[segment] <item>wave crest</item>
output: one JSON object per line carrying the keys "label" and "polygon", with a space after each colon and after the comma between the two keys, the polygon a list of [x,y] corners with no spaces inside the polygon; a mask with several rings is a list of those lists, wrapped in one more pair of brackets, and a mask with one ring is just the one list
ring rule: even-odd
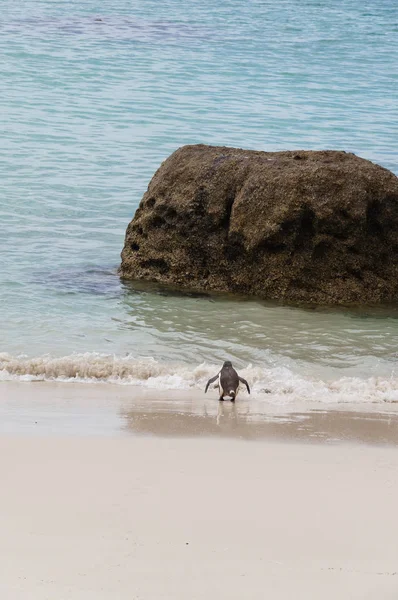
{"label": "wave crest", "polygon": [[[97,353],[77,353],[61,357],[46,355],[30,358],[26,356],[13,356],[7,353],[0,353],[0,380],[77,382],[86,383],[109,383],[125,385],[138,385],[156,389],[204,389],[205,383],[219,370],[219,365],[203,363],[199,365],[175,364],[159,362],[150,357],[138,359],[128,355],[124,357]],[[398,379],[394,377],[387,378],[375,377],[368,378],[344,377],[328,381],[302,376],[283,366],[262,367],[249,365],[245,368],[239,369],[239,373],[251,383],[253,396],[271,403],[288,404],[311,402],[330,403],[363,403],[398,402]]]}

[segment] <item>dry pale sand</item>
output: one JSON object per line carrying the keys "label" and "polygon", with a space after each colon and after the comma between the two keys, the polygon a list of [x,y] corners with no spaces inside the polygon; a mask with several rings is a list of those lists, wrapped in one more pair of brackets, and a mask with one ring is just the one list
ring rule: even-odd
{"label": "dry pale sand", "polygon": [[[95,404],[78,402],[69,417],[67,398],[52,414],[48,404],[28,405],[27,394],[34,400],[37,386],[20,386],[20,401],[4,392],[12,388],[0,386],[0,402],[8,430],[0,435],[1,492],[0,497],[0,597],[6,600],[177,599],[306,599],[396,599],[398,595],[398,451],[395,447],[362,444],[332,443],[305,444],[291,441],[250,441],[226,437],[222,439],[207,435],[192,437],[140,435],[125,427],[122,413],[117,434],[116,420],[106,431],[104,414],[112,415],[108,404],[99,402],[96,413],[94,386],[87,386],[87,397]],[[76,406],[80,406],[85,426],[75,436],[68,429],[61,435],[56,423],[76,419]],[[94,421],[97,411],[101,425],[97,430],[87,431],[89,410]],[[43,418],[47,424],[40,432],[36,429]],[[53,388],[53,397],[68,393]]]}

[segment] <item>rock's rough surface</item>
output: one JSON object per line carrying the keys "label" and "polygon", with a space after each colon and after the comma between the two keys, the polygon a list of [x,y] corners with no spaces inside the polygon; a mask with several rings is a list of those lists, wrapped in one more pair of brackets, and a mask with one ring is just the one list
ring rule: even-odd
{"label": "rock's rough surface", "polygon": [[198,291],[227,291],[274,299],[325,304],[372,303],[398,300],[398,178],[388,170],[352,154],[336,151],[257,152],[230,148],[195,145],[182,147],[171,155],[156,172],[126,233],[120,272],[122,277],[162,282]]}

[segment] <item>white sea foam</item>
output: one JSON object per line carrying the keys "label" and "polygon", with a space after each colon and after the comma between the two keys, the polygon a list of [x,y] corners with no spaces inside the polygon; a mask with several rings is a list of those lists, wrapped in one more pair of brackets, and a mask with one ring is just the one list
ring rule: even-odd
{"label": "white sea foam", "polygon": [[[0,354],[0,380],[77,382],[86,383],[109,383],[123,385],[137,385],[155,389],[203,389],[207,380],[217,372],[219,365],[202,363],[197,365],[162,363],[150,358],[137,359],[129,355],[123,357],[112,355],[93,353],[74,354],[62,357],[54,357],[47,355],[31,358],[24,356],[15,356],[5,353]],[[239,370],[240,374],[250,382],[253,397],[277,404],[293,404],[297,402],[344,403],[367,403],[398,402],[398,377],[373,377],[367,378],[351,377],[329,380],[324,380],[301,375],[286,367],[278,366],[264,367],[249,365]]]}

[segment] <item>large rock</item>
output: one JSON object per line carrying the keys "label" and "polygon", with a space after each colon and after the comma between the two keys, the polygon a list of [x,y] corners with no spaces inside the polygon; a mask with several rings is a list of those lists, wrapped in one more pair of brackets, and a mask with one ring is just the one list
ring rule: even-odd
{"label": "large rock", "polygon": [[388,170],[352,154],[336,151],[261,152],[221,147],[195,145],[182,147],[171,155],[156,172],[127,230],[120,273],[123,278],[151,280],[179,286],[196,291],[227,291],[283,300],[332,304],[353,303],[371,303],[398,300],[398,178]]}

